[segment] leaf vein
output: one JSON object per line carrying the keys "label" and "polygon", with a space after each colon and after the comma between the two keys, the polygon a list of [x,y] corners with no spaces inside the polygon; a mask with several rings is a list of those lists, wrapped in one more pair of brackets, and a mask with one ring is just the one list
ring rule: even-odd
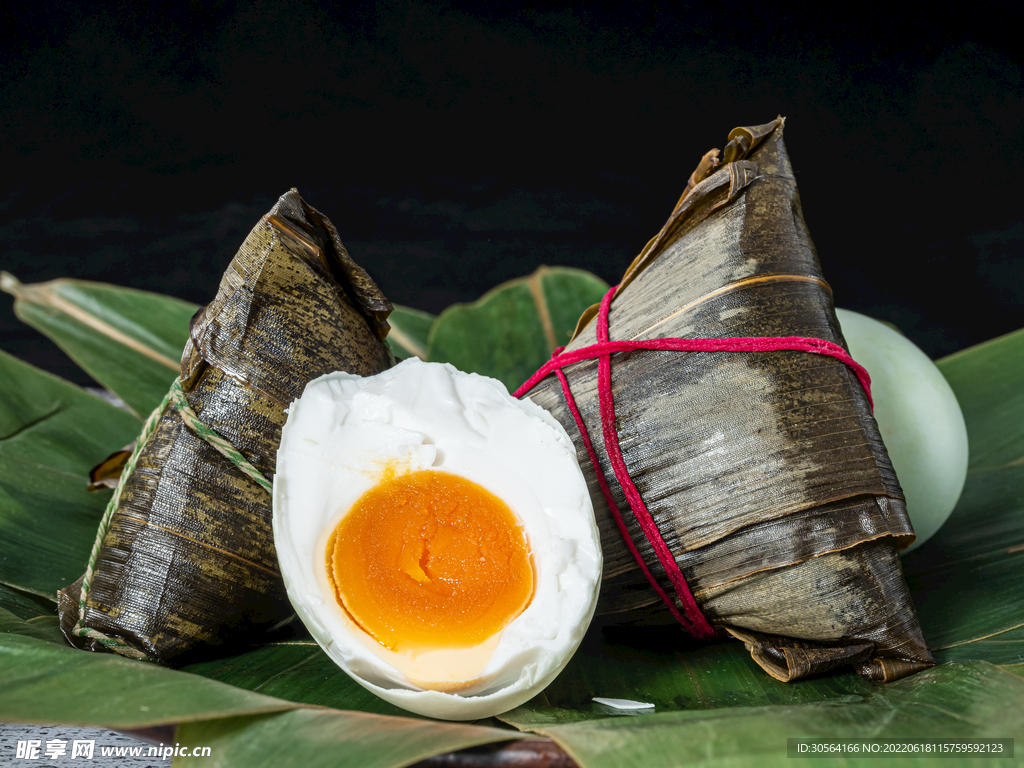
{"label": "leaf vein", "polygon": [[285,669],[271,676],[251,690],[258,692],[275,680],[288,673],[306,664],[311,660],[316,657],[316,653],[310,653],[307,657]]}
{"label": "leaf vein", "polygon": [[24,432],[53,417],[69,408],[63,404],[58,404],[49,412],[25,423],[17,428],[12,432],[6,435],[0,435],[0,442],[13,439]]}

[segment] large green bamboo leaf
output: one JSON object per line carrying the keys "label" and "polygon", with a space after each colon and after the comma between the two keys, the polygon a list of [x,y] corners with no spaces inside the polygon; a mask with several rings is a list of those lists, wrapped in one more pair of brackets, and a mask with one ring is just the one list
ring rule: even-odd
{"label": "large green bamboo leaf", "polygon": [[748,707],[861,701],[874,690],[873,684],[854,673],[818,677],[789,684],[780,682],[765,674],[739,642],[727,641],[708,645],[693,642],[680,628],[593,627],[587,634],[578,652],[556,680],[540,695],[518,709],[514,715],[500,718],[519,725],[524,717],[541,718],[550,723],[603,719],[619,712],[593,701],[594,697],[632,700],[654,705],[657,712],[721,709],[742,706]]}
{"label": "large green bamboo leaf", "polygon": [[501,729],[434,721],[385,717],[361,713],[301,709],[274,715],[189,724],[177,730],[176,741],[183,744],[210,746],[210,756],[175,760],[175,766],[262,768],[388,768],[407,765],[435,755],[519,737],[516,733]]}
{"label": "large green bamboo leaf", "polygon": [[312,639],[295,639],[253,647],[233,656],[187,665],[183,670],[249,690],[299,703],[396,716],[410,716],[410,714],[384,701],[357,684],[336,665]]}
{"label": "large green bamboo leaf", "polygon": [[936,651],[989,637],[1024,625],[1024,607],[1021,598],[1024,593],[1024,549],[1008,553],[995,553],[944,564],[931,565],[924,570],[908,570],[907,577],[926,639]]}
{"label": "large green bamboo leaf", "polygon": [[56,606],[53,600],[13,589],[0,583],[0,607],[21,619],[28,620],[44,617],[56,616]]}
{"label": "large green bamboo leaf", "polygon": [[[1019,744],[1024,735],[1019,706],[1024,699],[1024,681],[981,661],[969,664],[950,663],[885,686],[875,686],[875,693],[861,701],[829,706],[807,705],[680,711],[570,723],[553,721],[546,714],[516,709],[505,719],[553,739],[586,768],[618,768],[687,765],[717,766],[754,765],[767,767],[793,765],[787,754],[787,738],[1013,738]],[[947,758],[914,758],[914,765],[930,766],[981,765],[1013,765],[1014,760],[951,760]],[[879,765],[878,759],[857,760],[844,757],[843,765]]]}
{"label": "large green bamboo leaf", "polygon": [[75,386],[0,352],[0,581],[22,590],[55,599],[57,590],[76,580],[84,569],[109,492],[89,493],[86,489],[89,469],[105,456],[134,439],[140,428],[139,422],[129,414]]}
{"label": "large green bamboo leaf", "polygon": [[1024,627],[1019,627],[982,638],[946,647],[933,652],[938,661],[982,660],[1009,668],[1019,667],[1024,671]]}
{"label": "large green bamboo leaf", "polygon": [[1024,331],[1019,331],[953,355],[937,363],[954,390],[964,414],[969,436],[970,464],[963,494],[951,517],[932,539],[905,559],[905,569],[924,632],[938,659],[987,659],[1000,663],[1024,663],[1024,638],[1019,631],[1024,622],[1024,516]]}
{"label": "large green bamboo leaf", "polygon": [[1024,393],[1020,385],[1024,378],[1024,329],[1023,329],[953,354],[939,361],[938,366],[956,394],[967,423],[970,448],[970,468],[977,468],[1024,464]]}
{"label": "large green bamboo leaf", "polygon": [[291,709],[295,704],[190,674],[127,659],[111,654],[82,652],[46,637],[9,612],[0,610],[0,691],[0,722],[59,723],[125,729]]}
{"label": "large green bamboo leaf", "polygon": [[479,373],[499,379],[512,391],[520,385],[550,358],[555,348],[567,344],[583,311],[601,299],[608,289],[608,285],[592,274],[578,269],[541,267],[530,276],[505,283],[493,289],[473,304],[455,304],[440,314],[430,332],[429,361],[450,362],[461,370]]}
{"label": "large green bamboo leaf", "polygon": [[401,306],[395,306],[388,318],[391,329],[387,337],[387,341],[394,355],[400,358],[418,357],[423,360],[427,360],[430,331],[436,318],[431,314],[418,310]]}
{"label": "large green bamboo leaf", "polygon": [[0,276],[0,288],[15,296],[15,312],[19,318],[51,339],[99,383],[119,396],[138,417],[144,418],[156,407],[179,371],[181,353],[188,336],[189,320],[198,306],[167,296],[92,282],[62,279],[45,283],[25,285],[6,272]]}
{"label": "large green bamboo leaf", "polygon": [[42,612],[38,604],[33,605],[29,596],[0,585],[0,633],[16,634],[39,639],[54,643],[63,644],[64,640],[59,628],[59,622],[54,609]]}

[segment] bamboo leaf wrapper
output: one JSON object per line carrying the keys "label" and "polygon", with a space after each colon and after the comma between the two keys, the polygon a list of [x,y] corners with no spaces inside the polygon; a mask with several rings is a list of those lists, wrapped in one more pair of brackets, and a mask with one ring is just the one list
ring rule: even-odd
{"label": "bamboo leaf wrapper", "polygon": [[[96,651],[99,645],[75,629],[76,624],[127,645],[126,653],[165,661],[271,627],[292,615],[271,538],[271,495],[185,426],[173,403],[164,410],[151,437],[142,447],[134,473],[124,479],[119,502],[104,532],[83,606],[80,581],[59,593],[62,630],[73,644]],[[203,424],[220,434],[265,477],[272,479],[285,409],[311,379],[338,369],[369,376],[394,364],[384,340],[391,306],[363,269],[351,259],[330,222],[290,190],[254,228],[227,269],[215,299],[194,316],[182,358],[180,379],[188,402]]]}
{"label": "bamboo leaf wrapper", "polygon": [[[612,380],[618,440],[629,472],[707,620],[745,642],[756,661],[773,676],[786,681],[851,663],[871,679],[895,679],[932,665],[902,574],[898,550],[914,540],[904,499],[860,383],[843,362],[830,357],[791,350],[749,353],[639,350],[612,356]],[[716,150],[705,155],[668,222],[630,266],[611,304],[609,327],[611,340],[807,336],[845,346],[831,296],[802,215],[796,184],[782,137],[783,119],[765,125],[733,130],[721,164]],[[606,559],[600,613],[616,614],[623,621],[659,621],[669,615],[628,550],[611,515],[581,441],[577,440],[578,457],[590,484]],[[600,439],[594,440],[598,458],[634,543],[662,588],[672,595],[670,580],[629,509]],[[564,369],[590,436],[602,435],[595,359]],[[557,380],[549,375],[527,395],[550,411],[575,439],[580,435]],[[566,353],[596,343],[594,310],[587,310]]]}

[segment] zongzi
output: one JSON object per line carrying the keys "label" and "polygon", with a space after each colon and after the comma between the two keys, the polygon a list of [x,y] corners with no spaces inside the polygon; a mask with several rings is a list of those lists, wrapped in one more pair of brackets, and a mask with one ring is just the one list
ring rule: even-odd
{"label": "zongzi", "polygon": [[872,679],[894,679],[932,665],[902,574],[898,551],[914,540],[902,493],[872,416],[864,372],[847,354],[831,296],[804,220],[779,118],[765,125],[734,129],[721,159],[717,149],[705,154],[666,225],[639,255],[602,305],[584,313],[571,344],[518,392],[549,410],[573,437],[591,489],[604,551],[604,582],[598,612],[617,614],[624,622],[657,621],[670,613],[700,637],[726,631],[746,643],[755,660],[776,679],[789,680],[848,664]]}
{"label": "zongzi", "polygon": [[223,276],[216,298],[193,317],[179,375],[163,405],[150,418],[105,515],[84,577],[60,593],[61,628],[74,645],[93,650],[106,648],[131,657],[166,660],[277,625],[292,615],[272,540],[270,486],[287,405],[301,394],[308,380],[339,370],[367,376],[385,370],[395,362],[384,341],[391,306],[365,271],[350,258],[330,220],[306,204],[294,189],[282,196],[249,234]]}

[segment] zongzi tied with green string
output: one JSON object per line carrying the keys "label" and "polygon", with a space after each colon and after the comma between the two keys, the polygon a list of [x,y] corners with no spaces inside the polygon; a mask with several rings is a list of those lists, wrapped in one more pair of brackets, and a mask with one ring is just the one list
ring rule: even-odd
{"label": "zongzi tied with green string", "polygon": [[364,270],[351,259],[332,224],[291,189],[253,229],[226,270],[215,299],[193,318],[178,380],[148,423],[121,477],[82,580],[60,592],[61,627],[72,644],[92,650],[105,648],[131,657],[166,660],[270,628],[292,616],[273,545],[270,492],[285,409],[311,379],[338,370],[369,376],[386,369],[395,362],[384,342],[391,306]]}
{"label": "zongzi tied with green string", "polygon": [[574,438],[598,516],[605,566],[599,613],[614,614],[625,623],[676,619],[700,638],[727,632],[745,642],[754,659],[775,678],[789,680],[850,664],[870,679],[893,680],[932,665],[903,576],[898,551],[914,540],[901,490],[872,415],[865,372],[849,356],[804,218],[779,119],[765,125],[733,130],[721,161],[717,149],[704,156],[666,225],[641,253],[603,303],[585,313],[570,344],[519,391],[550,411]]}

